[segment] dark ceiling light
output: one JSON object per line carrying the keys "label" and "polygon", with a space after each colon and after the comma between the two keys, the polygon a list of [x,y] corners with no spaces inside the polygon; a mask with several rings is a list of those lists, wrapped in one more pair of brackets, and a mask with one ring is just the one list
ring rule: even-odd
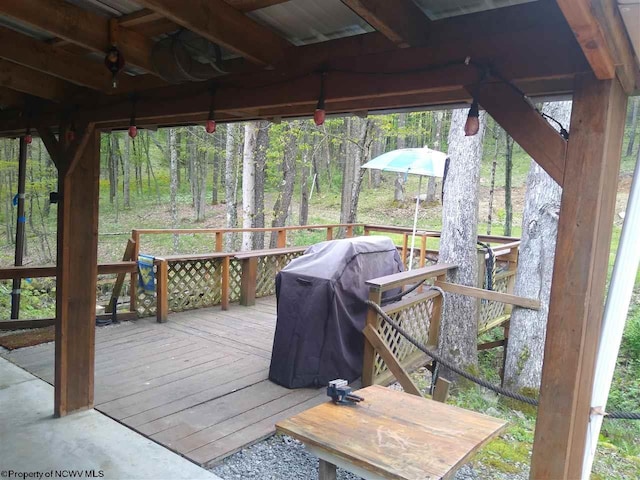
{"label": "dark ceiling light", "polygon": [[474,136],[478,133],[480,125],[479,118],[479,106],[477,100],[474,98],[470,108],[466,122],[464,128],[465,136]]}

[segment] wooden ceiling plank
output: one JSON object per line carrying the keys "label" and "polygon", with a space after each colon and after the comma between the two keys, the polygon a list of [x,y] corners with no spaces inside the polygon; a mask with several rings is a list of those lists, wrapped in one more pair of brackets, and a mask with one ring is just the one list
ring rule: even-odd
{"label": "wooden ceiling plank", "polygon": [[[109,36],[108,19],[61,0],[3,0],[0,4],[0,13],[37,28],[46,31],[55,36],[93,51],[105,53],[110,45]],[[153,72],[150,56],[150,52],[153,44],[151,40],[132,30],[122,27],[119,31],[119,46],[127,62],[149,72]]]}
{"label": "wooden ceiling plank", "polygon": [[266,27],[262,26],[221,0],[203,0],[186,3],[182,0],[139,0],[138,3],[211,41],[231,50],[241,55],[250,61],[262,65],[273,65],[283,56],[284,50],[291,45]]}
{"label": "wooden ceiling plank", "polygon": [[614,78],[615,74],[615,61],[602,28],[596,17],[594,16],[590,0],[556,0],[563,14],[573,31],[593,71],[598,79],[605,80]]}
{"label": "wooden ceiling plank", "polygon": [[0,86],[45,99],[60,102],[69,97],[72,92],[71,86],[66,82],[62,80],[26,67],[4,60],[0,59]]}
{"label": "wooden ceiling plank", "polygon": [[0,87],[0,109],[5,110],[9,108],[19,108],[24,104],[25,98],[24,94],[8,88],[4,87]]}
{"label": "wooden ceiling plank", "polygon": [[428,27],[430,21],[421,9],[411,0],[395,0],[391,2],[387,0],[342,0],[342,2],[350,8],[374,28],[399,47],[404,48],[421,45],[427,41]]}

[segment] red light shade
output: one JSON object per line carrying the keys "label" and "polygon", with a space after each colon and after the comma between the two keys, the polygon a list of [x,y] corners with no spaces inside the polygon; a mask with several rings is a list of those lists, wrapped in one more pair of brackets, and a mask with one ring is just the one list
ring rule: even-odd
{"label": "red light shade", "polygon": [[131,125],[128,130],[128,135],[133,139],[135,139],[138,133],[137,128],[135,125]]}
{"label": "red light shade", "polygon": [[474,99],[470,108],[466,122],[464,128],[465,136],[472,136],[476,135],[479,131],[480,126],[479,117],[479,109],[478,102]]}
{"label": "red light shade", "polygon": [[212,119],[210,119],[206,121],[205,129],[207,133],[212,134],[216,131],[216,121]]}
{"label": "red light shade", "polygon": [[71,129],[68,129],[66,133],[66,139],[69,144],[75,140],[75,130]]}
{"label": "red light shade", "polygon": [[314,122],[316,126],[321,126],[324,124],[326,115],[326,111],[322,108],[317,108],[314,113]]}
{"label": "red light shade", "polygon": [[27,144],[31,144],[32,142],[32,135],[30,134],[26,134],[24,137],[26,145]]}

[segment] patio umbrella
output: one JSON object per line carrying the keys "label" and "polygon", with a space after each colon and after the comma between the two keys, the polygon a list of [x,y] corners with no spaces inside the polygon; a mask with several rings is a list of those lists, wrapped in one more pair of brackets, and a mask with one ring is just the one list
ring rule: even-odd
{"label": "patio umbrella", "polygon": [[423,148],[407,148],[391,151],[383,154],[375,158],[360,167],[362,168],[401,173],[419,175],[419,186],[415,209],[413,227],[410,258],[409,263],[409,271],[412,267],[413,255],[421,190],[422,178],[424,176],[445,177],[448,158],[446,153],[425,147]]}

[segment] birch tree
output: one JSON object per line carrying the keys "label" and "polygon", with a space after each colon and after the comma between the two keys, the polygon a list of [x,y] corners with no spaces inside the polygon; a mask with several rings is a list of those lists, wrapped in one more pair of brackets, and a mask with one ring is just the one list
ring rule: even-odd
{"label": "birch tree", "polygon": [[[296,131],[299,126],[299,122],[292,122],[285,125],[284,132],[284,148],[282,164],[282,174],[283,176],[280,190],[273,208],[273,216],[271,224],[272,227],[278,227],[285,226],[291,201],[293,195],[296,172],[296,162],[298,150]],[[275,248],[277,245],[277,235],[272,233],[270,240],[270,248]]]}
{"label": "birch tree", "polygon": [[[264,204],[265,174],[266,161],[269,144],[269,138],[270,122],[261,120],[258,124],[258,131],[256,140],[255,159],[255,190],[254,194],[255,208],[254,227],[259,228],[265,227],[265,208]],[[264,249],[264,238],[265,234],[262,230],[254,234],[254,249]]]}
{"label": "birch tree", "polygon": [[[255,198],[254,194],[255,188],[255,156],[258,127],[257,122],[246,122],[244,129],[244,142],[242,180],[242,206],[243,229],[248,229],[254,227],[255,207]],[[244,251],[253,249],[253,232],[249,231],[245,231],[242,235],[242,242],[241,249]]]}
{"label": "birch tree", "polygon": [[[225,187],[226,209],[226,228],[237,228],[237,203],[235,183],[236,171],[235,165],[236,161],[236,140],[235,136],[239,127],[234,124],[228,124],[226,133],[225,156]],[[233,234],[226,234],[224,242],[224,249],[228,252],[234,250],[235,243]]]}
{"label": "birch tree", "polygon": [[[453,111],[448,139],[449,168],[444,187],[444,197],[442,213],[442,230],[439,255],[439,262],[458,265],[458,268],[448,274],[447,281],[473,287],[477,286],[478,270],[476,247],[479,201],[479,180],[486,118],[484,112],[480,115],[480,129],[477,135],[465,138],[464,127],[467,117],[467,110],[459,109]],[[446,294],[444,305],[439,342],[439,348],[442,355],[457,366],[467,369],[475,369],[477,365],[477,300],[467,296]],[[451,373],[445,370],[441,372],[445,378],[453,380]]]}
{"label": "birch tree", "polygon": [[[514,294],[525,297],[539,299],[542,308],[538,311],[514,307],[510,323],[510,333],[506,355],[504,382],[507,387],[520,391],[529,389],[538,390],[540,385],[552,277],[562,188],[532,159],[526,183],[527,187],[523,214],[522,235],[514,290]],[[555,118],[567,128],[570,120],[571,102],[557,102],[544,105],[543,112]]]}

